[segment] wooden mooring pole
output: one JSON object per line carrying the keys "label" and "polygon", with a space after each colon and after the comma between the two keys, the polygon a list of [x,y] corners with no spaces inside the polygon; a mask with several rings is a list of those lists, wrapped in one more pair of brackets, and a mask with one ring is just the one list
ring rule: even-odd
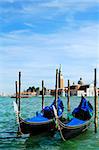
{"label": "wooden mooring pole", "polygon": [[18,102],[18,93],[17,88],[18,90],[17,84],[17,80],[15,83],[16,95],[16,105]]}
{"label": "wooden mooring pole", "polygon": [[98,123],[98,103],[97,90],[97,86],[96,85],[97,81],[97,77],[96,73],[97,75],[96,69],[95,67],[94,72],[94,102],[95,114],[94,119],[95,129],[95,133],[97,133]]}
{"label": "wooden mooring pole", "polygon": [[44,107],[44,80],[42,80],[42,111]]}
{"label": "wooden mooring pole", "polygon": [[[19,102],[18,109],[19,112],[18,117],[21,111],[21,100],[20,102],[21,98],[21,72],[19,72],[19,96],[18,94],[19,98]],[[20,119],[19,117],[19,122],[18,131],[17,135],[19,136],[23,135],[22,134],[20,126]]]}
{"label": "wooden mooring pole", "polygon": [[21,95],[21,72],[19,72],[19,102],[18,109],[20,114],[20,108],[21,110],[20,106],[21,108],[20,104],[21,105],[20,101]]}
{"label": "wooden mooring pole", "polygon": [[70,112],[70,81],[68,79],[68,88],[67,101],[67,111]]}
{"label": "wooden mooring pole", "polygon": [[56,79],[55,92],[55,103],[57,109],[57,105],[58,93],[58,69],[56,69]]}

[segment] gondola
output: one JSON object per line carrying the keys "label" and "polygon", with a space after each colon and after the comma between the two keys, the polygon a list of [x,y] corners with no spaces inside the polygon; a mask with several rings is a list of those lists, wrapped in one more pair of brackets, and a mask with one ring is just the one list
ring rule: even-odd
{"label": "gondola", "polygon": [[[81,101],[78,107],[74,109],[71,115],[73,116],[69,118],[71,118],[68,122],[68,119],[67,119],[64,121],[59,120],[56,116],[56,118],[58,123],[58,125],[61,135],[62,139],[65,140],[72,138],[82,133],[87,130],[92,122],[93,118],[93,108],[90,102],[88,101],[83,97],[82,96]],[[55,109],[54,112],[55,114]]]}
{"label": "gondola", "polygon": [[36,113],[36,115],[30,118],[24,119],[19,115],[18,114],[19,118],[19,131],[23,134],[27,134],[36,135],[41,133],[46,132],[54,131],[55,127],[54,114],[52,105],[53,107],[53,104],[56,108],[56,104],[57,104],[57,108],[58,118],[60,118],[61,119],[64,109],[63,103],[61,99],[59,97],[57,100],[57,103],[56,103],[55,99],[53,102],[50,106],[46,106],[40,113]]}

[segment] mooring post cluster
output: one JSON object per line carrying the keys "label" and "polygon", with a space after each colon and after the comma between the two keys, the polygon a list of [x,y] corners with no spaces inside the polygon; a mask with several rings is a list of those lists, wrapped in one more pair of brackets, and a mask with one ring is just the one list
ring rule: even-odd
{"label": "mooring post cluster", "polygon": [[[98,123],[98,102],[97,87],[97,76],[96,67],[94,70],[94,121],[95,133],[97,133]],[[15,82],[16,94],[16,103],[18,106],[18,115],[20,114],[21,108],[21,100],[20,102],[21,98],[21,72],[19,72],[19,79],[18,83],[17,81]],[[57,108],[58,92],[59,82],[59,78],[58,78],[59,76],[58,69],[56,69],[56,76],[55,91],[55,106],[57,110]],[[70,80],[68,80],[68,84],[67,95],[67,110],[69,116],[70,113]],[[44,108],[44,80],[42,80],[42,111]],[[19,125],[18,130],[21,134],[21,132],[20,127]],[[19,122],[20,124],[20,120],[19,118]]]}

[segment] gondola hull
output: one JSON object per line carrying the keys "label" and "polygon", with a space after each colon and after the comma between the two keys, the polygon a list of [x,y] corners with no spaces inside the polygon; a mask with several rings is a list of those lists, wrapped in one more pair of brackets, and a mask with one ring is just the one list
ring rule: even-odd
{"label": "gondola hull", "polygon": [[70,118],[66,119],[70,121],[64,122],[62,122],[58,119],[57,118],[57,122],[59,122],[60,129],[63,140],[65,139],[69,139],[74,137],[82,133],[88,129],[91,124],[93,120],[93,108],[90,102],[88,101],[83,97],[82,97],[81,101],[78,107],[74,109],[71,115],[72,118],[68,119]]}
{"label": "gondola hull", "polygon": [[79,135],[87,130],[91,124],[90,120],[88,123],[79,127],[77,127],[71,128],[73,127],[70,128],[66,127],[62,129],[62,134],[65,140],[66,138],[66,140],[76,137],[78,135]]}
{"label": "gondola hull", "polygon": [[[46,106],[40,113],[36,113],[36,115],[30,118],[24,119],[20,116],[19,117],[19,126],[21,133],[25,134],[29,134],[36,135],[44,132],[48,132],[56,130],[55,125],[56,127],[54,115],[53,108],[52,106],[55,105],[55,100],[50,106]],[[58,98],[57,102],[58,114],[58,118],[61,120],[64,108],[61,99]]]}
{"label": "gondola hull", "polygon": [[27,134],[36,135],[41,133],[53,131],[55,128],[55,121],[53,120],[47,121],[49,122],[39,123],[31,123],[25,122],[21,117],[20,120],[20,125],[21,131],[23,134]]}

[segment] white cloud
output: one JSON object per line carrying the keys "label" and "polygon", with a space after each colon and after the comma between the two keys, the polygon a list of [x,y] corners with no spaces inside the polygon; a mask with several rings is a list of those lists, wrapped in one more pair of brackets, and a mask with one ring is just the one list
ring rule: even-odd
{"label": "white cloud", "polygon": [[[93,80],[91,75],[93,71],[93,68],[97,66],[97,61],[99,58],[98,54],[99,48],[98,40],[99,40],[98,34],[97,31],[98,26],[94,24],[91,25],[88,25],[84,26],[78,30],[70,32],[64,31],[52,34],[45,35],[28,33],[23,31],[17,32],[13,32],[9,34],[6,37],[6,33],[3,37],[1,37],[2,44],[4,42],[6,45],[1,46],[0,54],[2,59],[1,62],[3,67],[2,68],[2,73],[0,78],[4,78],[4,74],[6,78],[8,78],[7,76],[12,76],[12,78],[16,78],[16,73],[21,69],[24,75],[26,74],[26,77],[25,82],[27,82],[33,79],[40,82],[40,79],[44,78],[47,82],[48,83],[48,87],[50,87],[51,83],[49,84],[48,82],[51,75],[52,81],[54,84],[55,68],[61,63],[63,67],[63,72],[66,81],[69,76],[72,80],[77,80],[81,75],[84,76],[82,77],[87,76],[88,81]],[[5,73],[5,69],[7,73],[8,72],[13,72],[12,75],[10,74]]]}

